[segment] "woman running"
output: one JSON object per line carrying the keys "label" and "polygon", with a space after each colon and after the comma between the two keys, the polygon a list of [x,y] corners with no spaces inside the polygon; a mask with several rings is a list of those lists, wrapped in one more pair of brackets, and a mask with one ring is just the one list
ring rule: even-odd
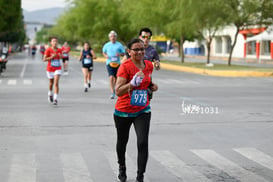
{"label": "woman running", "polygon": [[68,75],[68,65],[69,57],[69,53],[71,49],[68,45],[68,44],[69,43],[65,42],[62,48],[62,53],[63,57],[64,75]]}
{"label": "woman running", "polygon": [[119,66],[117,76],[117,80],[115,89],[118,99],[115,106],[114,117],[115,125],[117,133],[117,141],[116,148],[119,166],[119,173],[118,177],[121,182],[125,182],[127,178],[126,171],[126,163],[125,159],[126,147],[129,137],[130,126],[133,124],[136,132],[138,153],[137,160],[137,175],[136,182],[144,182],[144,175],[148,158],[148,140],[151,116],[151,111],[148,93],[148,87],[153,91],[158,91],[158,86],[152,82],[151,77],[153,70],[153,63],[144,59],[144,44],[142,40],[138,39],[132,39],[128,45],[128,51],[131,57]]}
{"label": "woman running", "polygon": [[91,86],[91,82],[93,67],[93,59],[96,59],[96,57],[95,53],[91,47],[90,46],[88,42],[85,42],[84,44],[84,48],[81,53],[80,56],[79,61],[83,62],[82,63],[82,70],[84,78],[84,92],[88,92],[88,88],[92,87]]}
{"label": "woman running", "polygon": [[[55,104],[53,105],[57,105],[57,102],[59,90],[59,80],[62,73],[62,69],[60,59],[62,59],[62,51],[61,49],[57,47],[58,43],[58,41],[57,37],[50,37],[51,47],[47,48],[45,52],[44,58],[44,62],[48,61],[47,68],[47,76],[49,80],[49,84],[48,99],[49,102]],[[52,91],[54,85],[54,96]]]}

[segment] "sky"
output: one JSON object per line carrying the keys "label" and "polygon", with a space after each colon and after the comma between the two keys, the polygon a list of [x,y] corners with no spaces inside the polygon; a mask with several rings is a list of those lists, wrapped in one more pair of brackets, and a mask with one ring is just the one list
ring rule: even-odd
{"label": "sky", "polygon": [[29,11],[33,11],[43,9],[55,7],[65,7],[67,5],[66,0],[21,0],[22,6],[23,9]]}

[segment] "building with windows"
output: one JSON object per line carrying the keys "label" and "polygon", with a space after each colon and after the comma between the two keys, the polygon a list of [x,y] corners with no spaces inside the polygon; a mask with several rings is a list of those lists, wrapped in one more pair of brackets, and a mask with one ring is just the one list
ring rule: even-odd
{"label": "building with windows", "polygon": [[[273,25],[268,27],[259,28],[255,27],[246,29],[240,31],[237,38],[237,42],[234,48],[232,56],[233,58],[250,59],[254,59],[261,60],[259,59],[268,60],[273,60]],[[236,32],[236,28],[232,26],[228,26],[223,29],[218,31],[213,39],[211,46],[211,50],[210,55],[217,57],[228,57],[231,49],[231,45],[234,41],[234,36]],[[204,41],[195,41],[193,47],[193,42],[185,42],[184,46],[184,50],[186,55],[207,55],[206,42]],[[204,50],[204,52],[200,51],[195,51],[199,49],[200,50]]]}

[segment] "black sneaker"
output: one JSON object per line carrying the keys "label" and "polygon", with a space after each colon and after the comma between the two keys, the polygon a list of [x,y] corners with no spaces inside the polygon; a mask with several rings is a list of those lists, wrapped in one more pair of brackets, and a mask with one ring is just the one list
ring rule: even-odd
{"label": "black sneaker", "polygon": [[126,167],[124,166],[120,166],[119,169],[119,173],[118,178],[120,181],[121,182],[126,182],[127,177],[126,172]]}
{"label": "black sneaker", "polygon": [[141,176],[137,176],[137,177],[135,182],[144,182],[144,176],[143,175]]}
{"label": "black sneaker", "polygon": [[48,96],[48,100],[50,104],[51,103],[53,102],[53,96]]}
{"label": "black sneaker", "polygon": [[57,103],[57,100],[54,100],[53,103],[53,105],[57,105],[58,101]]}
{"label": "black sneaker", "polygon": [[88,87],[91,88],[91,83],[88,83]]}
{"label": "black sneaker", "polygon": [[84,92],[88,92],[88,88],[86,88],[85,87]]}

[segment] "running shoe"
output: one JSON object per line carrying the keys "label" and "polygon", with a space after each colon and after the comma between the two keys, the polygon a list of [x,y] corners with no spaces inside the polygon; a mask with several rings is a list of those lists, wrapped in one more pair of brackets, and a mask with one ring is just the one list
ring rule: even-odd
{"label": "running shoe", "polygon": [[88,92],[88,88],[86,88],[85,87],[84,92]]}
{"label": "running shoe", "polygon": [[120,181],[121,182],[126,182],[127,177],[126,172],[126,167],[124,166],[120,166],[119,169],[119,173],[118,178]]}
{"label": "running shoe", "polygon": [[53,96],[48,96],[48,100],[50,104],[51,103],[53,102]]}
{"label": "running shoe", "polygon": [[53,105],[57,105],[58,101],[57,103],[57,100],[54,100],[53,103]]}
{"label": "running shoe", "polygon": [[113,92],[110,96],[110,99],[115,99],[115,94]]}
{"label": "running shoe", "polygon": [[88,87],[91,88],[91,83],[88,83]]}
{"label": "running shoe", "polygon": [[144,176],[143,175],[141,176],[137,176],[137,177],[135,182],[144,182]]}

